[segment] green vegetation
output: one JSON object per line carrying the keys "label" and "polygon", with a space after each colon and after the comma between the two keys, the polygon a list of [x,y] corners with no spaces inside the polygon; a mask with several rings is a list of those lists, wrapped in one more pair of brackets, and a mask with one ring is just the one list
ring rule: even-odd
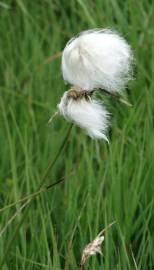
{"label": "green vegetation", "polygon": [[129,84],[127,92],[128,100],[133,104],[132,108],[125,106],[103,94],[100,98],[105,98],[105,102],[112,113],[110,133],[110,144],[108,145],[103,141],[93,141],[78,128],[73,126],[65,146],[53,167],[49,169],[44,182],[44,186],[49,185],[65,176],[65,181],[46,191],[37,196],[30,204],[11,221],[11,217],[19,210],[22,204],[19,204],[0,212],[0,269],[9,270],[66,269],[77,269],[83,249],[103,228],[113,221],[118,221],[106,234],[102,249],[104,256],[97,255],[88,260],[85,269],[98,270],[154,269],[154,144],[153,129],[154,83],[152,79],[154,68],[153,26],[152,21],[154,2],[150,1],[116,0],[69,0],[38,0],[34,1],[26,0],[6,1],[2,0],[0,4],[0,208],[36,191],[48,166],[54,159],[65,137],[70,124],[61,117],[57,117],[51,125],[47,124],[49,118],[54,112],[62,94],[69,87],[64,84],[61,74],[59,54],[68,40],[80,31],[95,27],[111,27],[122,33],[133,47],[137,68],[135,74],[136,80]]}

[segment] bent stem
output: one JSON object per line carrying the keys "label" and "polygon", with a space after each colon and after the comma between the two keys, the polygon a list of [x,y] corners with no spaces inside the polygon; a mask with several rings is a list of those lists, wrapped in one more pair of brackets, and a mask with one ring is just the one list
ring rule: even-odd
{"label": "bent stem", "polygon": [[13,206],[14,206],[19,203],[23,201],[28,200],[28,201],[23,204],[15,213],[7,222],[5,226],[0,230],[0,239],[9,226],[20,212],[22,211],[29,202],[30,199],[34,199],[35,198],[43,192],[45,192],[57,185],[63,182],[64,182],[65,178],[66,177],[62,177],[61,179],[57,181],[52,184],[49,185],[42,188],[38,191],[30,194],[21,199],[16,202],[1,209],[2,210],[4,210]]}
{"label": "bent stem", "polygon": [[[65,177],[64,176],[57,181],[52,184],[49,185],[41,188],[37,191],[25,196],[20,199],[19,200],[7,205],[2,208],[0,208],[0,212],[2,212],[9,208],[10,208],[20,203],[32,198],[32,197],[36,197],[38,195],[43,192],[45,192],[52,188],[54,186],[58,184],[59,184],[65,180]],[[73,174],[71,172],[69,176]]]}
{"label": "bent stem", "polygon": [[[31,204],[33,200],[33,197],[32,197],[22,205],[22,209],[20,210],[24,210],[25,208],[25,211],[20,221],[17,226],[13,235],[5,249],[5,251],[1,261],[0,268],[1,270],[3,266],[8,255],[10,251],[11,247],[15,240],[20,228],[22,225],[27,215],[30,208]],[[39,185],[36,191],[36,192],[40,190],[40,188],[42,188],[44,183],[45,183],[46,178],[49,172],[53,167],[58,159],[58,158],[66,145],[68,141],[69,136],[73,125],[71,123],[70,127],[69,127],[65,137],[60,146],[56,155],[54,159],[48,166],[44,174],[43,175],[42,180]]]}

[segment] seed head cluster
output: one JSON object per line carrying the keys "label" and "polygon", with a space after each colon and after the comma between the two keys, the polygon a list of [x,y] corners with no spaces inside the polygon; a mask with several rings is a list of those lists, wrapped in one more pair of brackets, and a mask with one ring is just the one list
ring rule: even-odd
{"label": "seed head cluster", "polygon": [[65,81],[72,85],[72,88],[64,93],[58,106],[59,112],[68,120],[73,122],[85,130],[90,137],[98,139],[104,139],[108,142],[107,135],[107,131],[109,120],[109,115],[103,103],[96,99],[95,94],[96,90],[104,90],[113,94],[119,94],[125,87],[130,79],[132,79],[132,70],[133,56],[132,51],[126,40],[117,33],[108,29],[93,29],[81,33],[67,43],[62,55],[62,73]]}

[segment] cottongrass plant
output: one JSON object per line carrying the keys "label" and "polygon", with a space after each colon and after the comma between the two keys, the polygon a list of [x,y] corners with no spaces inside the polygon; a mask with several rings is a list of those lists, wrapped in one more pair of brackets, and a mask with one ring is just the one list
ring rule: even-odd
{"label": "cottongrass plant", "polygon": [[107,127],[108,125],[108,121],[109,115],[104,106],[94,98],[91,97],[91,92],[90,95],[87,91],[83,91],[76,87],[72,87],[69,91],[65,92],[58,106],[58,108],[60,112],[66,119],[71,120],[77,124],[77,125],[86,130],[89,136],[93,138],[103,139],[107,141],[108,141],[106,134]]}
{"label": "cottongrass plant", "polygon": [[104,91],[113,96],[119,95],[125,87],[129,80],[132,79],[132,70],[133,56],[131,48],[125,39],[115,32],[107,29],[95,29],[82,32],[77,37],[73,38],[67,43],[62,55],[62,72],[64,80],[74,86],[72,88],[64,93],[58,106],[59,113],[69,120],[85,130],[90,137],[98,139],[103,139],[107,141],[107,131],[109,120],[109,114],[104,105],[100,103],[100,101],[96,99],[95,94],[96,90]]}
{"label": "cottongrass plant", "polygon": [[71,39],[66,45],[63,52],[62,59],[62,71],[64,80],[65,80],[71,84],[79,87],[84,90],[90,91],[99,88],[108,90],[110,92],[118,92],[122,90],[127,82],[131,79],[132,68],[131,64],[133,58],[131,49],[125,39],[115,32],[111,30],[105,29],[95,29],[82,32],[76,37]]}
{"label": "cottongrass plant", "polygon": [[[89,136],[96,139],[105,139],[108,143],[107,131],[109,120],[109,114],[105,107],[95,96],[95,91],[105,91],[110,95],[117,98],[124,103],[121,98],[118,96],[125,87],[127,83],[132,77],[132,66],[133,58],[131,49],[127,42],[118,34],[110,30],[104,29],[100,30],[95,29],[83,32],[68,42],[62,54],[62,72],[64,80],[72,85],[71,89],[64,93],[58,106],[58,112],[68,120],[74,123],[86,131]],[[2,235],[18,214],[25,209],[25,212],[18,225],[10,241],[6,247],[5,252],[1,261],[0,268],[2,268],[5,262],[7,256],[19,230],[27,214],[33,199],[42,192],[61,182],[61,180],[47,187],[44,187],[48,173],[52,169],[67,143],[72,126],[71,124],[65,137],[54,159],[48,166],[36,191],[32,194],[20,199],[19,201],[11,204],[0,209],[2,211],[19,203],[26,201],[10,219],[6,225],[2,229],[0,234]],[[101,253],[101,245],[104,240],[103,229],[91,243],[86,246],[83,252],[80,264],[80,269],[83,269],[86,262],[89,257],[97,253]],[[108,226],[109,228],[113,223]]]}

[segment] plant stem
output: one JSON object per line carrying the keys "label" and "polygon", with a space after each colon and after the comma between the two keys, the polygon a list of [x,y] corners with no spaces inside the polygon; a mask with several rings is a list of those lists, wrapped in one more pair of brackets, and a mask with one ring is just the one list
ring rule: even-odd
{"label": "plant stem", "polygon": [[[29,200],[25,202],[26,203],[22,205],[22,209],[25,209],[25,211],[21,219],[16,228],[14,233],[7,246],[6,247],[5,252],[0,265],[0,269],[2,269],[3,266],[8,255],[10,251],[11,247],[15,240],[19,230],[23,223],[27,215],[31,205],[33,198],[30,198]],[[73,125],[71,123],[70,127],[69,127],[65,137],[61,144],[57,153],[54,159],[48,166],[44,174],[43,175],[42,180],[39,185],[36,191],[36,192],[40,190],[40,188],[42,188],[44,183],[45,183],[46,178],[49,172],[53,167],[68,141],[69,136]]]}
{"label": "plant stem", "polygon": [[126,105],[127,106],[132,107],[132,104],[122,98],[121,97],[121,96],[114,93],[108,91],[104,89],[99,89],[99,90],[104,92],[113,98],[114,98],[118,101]]}

